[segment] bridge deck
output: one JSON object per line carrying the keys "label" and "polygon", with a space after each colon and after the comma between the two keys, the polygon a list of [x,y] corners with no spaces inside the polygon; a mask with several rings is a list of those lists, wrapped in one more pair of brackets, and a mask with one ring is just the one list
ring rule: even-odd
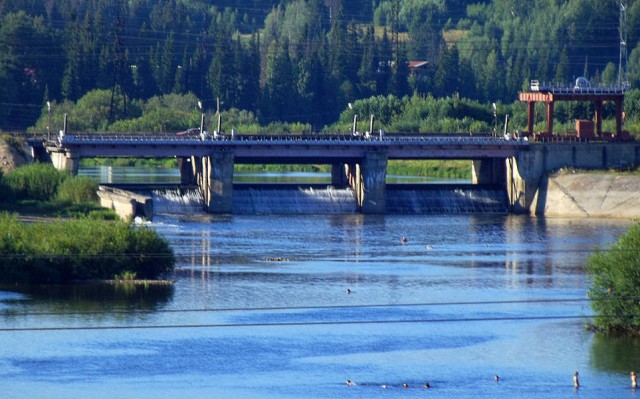
{"label": "bridge deck", "polygon": [[382,151],[388,154],[388,159],[465,159],[504,158],[513,156],[524,147],[530,144],[526,141],[484,136],[402,136],[398,135],[366,138],[359,136],[330,136],[326,135],[294,136],[280,135],[220,137],[215,139],[202,139],[197,136],[110,134],[69,134],[56,141],[52,141],[45,144],[48,148],[66,151],[76,157],[174,157],[207,156],[216,151],[233,151],[235,162],[240,163],[319,163],[323,161],[361,159],[369,152]]}

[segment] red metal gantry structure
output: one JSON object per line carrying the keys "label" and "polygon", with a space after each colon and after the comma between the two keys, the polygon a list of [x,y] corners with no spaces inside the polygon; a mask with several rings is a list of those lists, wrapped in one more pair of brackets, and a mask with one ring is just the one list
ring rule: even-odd
{"label": "red metal gantry structure", "polygon": [[624,139],[622,130],[623,118],[623,113],[624,93],[626,86],[622,85],[602,87],[604,86],[591,86],[585,78],[577,78],[575,86],[562,86],[541,84],[535,80],[531,80],[531,90],[527,92],[519,92],[519,101],[527,103],[528,109],[528,123],[526,135],[533,135],[535,112],[535,102],[544,102],[546,105],[546,129],[545,136],[550,138],[553,134],[554,108],[555,101],[590,101],[594,103],[595,107],[595,132],[598,138],[602,138],[602,107],[605,102],[614,102],[616,106],[616,130],[614,138],[619,139]]}

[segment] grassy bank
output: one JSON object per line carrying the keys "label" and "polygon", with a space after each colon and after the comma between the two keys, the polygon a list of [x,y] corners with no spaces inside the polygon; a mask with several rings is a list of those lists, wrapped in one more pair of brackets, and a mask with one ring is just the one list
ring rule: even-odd
{"label": "grassy bank", "polygon": [[440,160],[433,160],[417,161],[410,160],[406,161],[389,161],[387,170],[387,174],[406,176],[422,176],[438,178],[463,179],[471,179],[471,165],[470,161],[464,160],[450,160],[446,161]]}
{"label": "grassy bank", "polygon": [[72,176],[67,173],[58,171],[50,164],[35,163],[20,167],[10,172],[6,176],[0,173],[0,191],[4,194],[0,200],[0,210],[22,214],[40,216],[67,217],[88,217],[96,219],[104,219],[117,220],[117,215],[112,211],[100,207],[97,196],[97,183],[87,177]]}
{"label": "grassy bank", "polygon": [[82,219],[59,220],[48,223],[21,223],[14,214],[2,213],[0,217],[0,282],[11,284],[63,283],[101,279],[156,279],[173,270],[174,256],[166,240],[160,237],[154,230],[133,225],[125,222]]}
{"label": "grassy bank", "polygon": [[[175,262],[173,253],[167,242],[153,230],[121,221],[113,211],[102,209],[97,201],[97,185],[92,179],[85,177],[75,177],[58,171],[50,164],[31,164],[15,169],[6,175],[0,174],[0,211],[0,246],[0,284],[46,284],[96,280],[155,280],[173,270]],[[20,221],[26,214],[29,220],[28,224]]]}

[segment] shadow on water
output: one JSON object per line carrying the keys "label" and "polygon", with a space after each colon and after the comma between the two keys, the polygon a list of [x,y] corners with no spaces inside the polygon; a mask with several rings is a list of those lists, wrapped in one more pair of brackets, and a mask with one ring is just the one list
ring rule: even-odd
{"label": "shadow on water", "polygon": [[640,337],[634,336],[613,336],[600,334],[596,334],[593,339],[592,345],[590,351],[590,363],[596,369],[606,372],[628,374],[630,371],[638,369],[638,359],[640,359]]}
{"label": "shadow on water", "polygon": [[173,298],[174,288],[172,284],[104,284],[95,283],[91,284],[51,285],[38,285],[17,287],[0,286],[0,291],[8,291],[18,293],[23,296],[11,300],[16,304],[22,305],[22,311],[31,308],[38,309],[38,312],[98,312],[120,310],[125,311],[154,311],[162,308]]}

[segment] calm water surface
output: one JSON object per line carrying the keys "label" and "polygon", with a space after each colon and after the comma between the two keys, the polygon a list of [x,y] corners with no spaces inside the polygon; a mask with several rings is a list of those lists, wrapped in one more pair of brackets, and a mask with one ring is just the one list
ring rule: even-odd
{"label": "calm water surface", "polygon": [[[581,266],[594,246],[606,246],[626,230],[628,221],[546,219],[515,216],[471,216],[467,215],[381,216],[360,215],[328,216],[187,216],[163,215],[149,225],[168,238],[179,260],[173,287],[134,289],[107,287],[50,287],[17,292],[15,288],[0,290],[0,384],[3,398],[179,398],[414,398],[427,396],[441,398],[478,398],[639,397],[630,388],[628,371],[639,368],[640,345],[637,341],[596,338],[582,327],[592,312],[584,295],[589,287]],[[579,370],[582,386],[577,393],[571,385],[574,370]],[[432,387],[428,392],[419,387],[427,381]],[[354,380],[357,386],[347,387],[346,379]]]}

